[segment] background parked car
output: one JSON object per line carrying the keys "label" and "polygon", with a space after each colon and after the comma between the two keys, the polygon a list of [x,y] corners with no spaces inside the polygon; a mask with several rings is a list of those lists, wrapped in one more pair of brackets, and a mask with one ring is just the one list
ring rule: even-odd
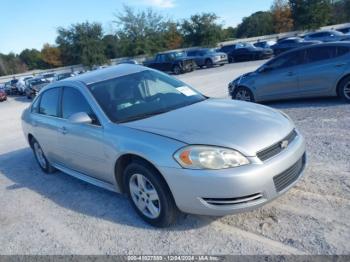
{"label": "background parked car", "polygon": [[237,61],[245,61],[261,59],[270,58],[273,54],[273,50],[269,48],[263,48],[257,47],[250,43],[236,43],[238,44],[226,45],[219,49],[219,51],[226,53],[228,57],[228,61],[231,63]]}
{"label": "background parked car", "polygon": [[22,95],[25,94],[26,84],[27,81],[31,79],[33,79],[33,77],[31,76],[26,76],[28,77],[23,77],[19,78],[17,84],[16,82],[16,87],[18,91],[18,93]]}
{"label": "background parked car", "polygon": [[344,99],[345,101],[350,102],[350,43],[346,42],[338,42],[336,43],[327,43],[314,45],[296,49],[285,53],[269,61],[255,71],[241,76],[232,81],[229,85],[229,92],[233,99],[237,99],[249,101],[261,101],[295,98],[329,96],[338,96]]}
{"label": "background parked car", "polygon": [[46,74],[42,74],[42,77],[50,82],[54,82],[53,81],[55,78],[56,74],[54,73],[44,73]]}
{"label": "background parked car", "polygon": [[350,41],[350,36],[346,35],[341,32],[334,30],[330,30],[326,31],[320,31],[312,33],[307,34],[304,36],[304,40],[308,41],[309,40],[317,40],[323,42],[330,42],[347,40],[349,39]]}
{"label": "background parked car", "polygon": [[55,76],[53,80],[53,82],[58,81],[71,77],[75,76],[75,74],[68,72],[64,73],[62,73],[55,75]]}
{"label": "background parked car", "polygon": [[255,43],[254,44],[255,47],[266,48],[271,48],[271,45],[272,47],[275,43],[276,45],[276,41],[259,41]]}
{"label": "background parked car", "polygon": [[0,86],[0,102],[5,101],[7,100],[7,96],[4,86]]}
{"label": "background parked car", "polygon": [[194,49],[190,49],[186,50],[187,56],[193,58],[198,66],[202,68],[203,67],[211,68],[215,65],[219,65],[221,66],[227,63],[228,63],[228,59],[226,53],[220,52],[215,51],[217,50],[206,48],[192,48]]}
{"label": "background parked car", "polygon": [[44,78],[35,78],[30,81],[29,85],[30,86],[25,89],[25,93],[28,99],[31,99],[35,97],[43,87],[50,83],[50,81]]}
{"label": "background parked car", "polygon": [[302,38],[298,37],[290,37],[292,38],[287,38],[279,40],[275,45],[271,46],[272,50],[273,48],[274,55],[278,55],[282,53],[296,48],[305,46],[309,45],[323,43],[320,41],[307,41]]}
{"label": "background parked car", "polygon": [[342,27],[344,28],[340,28],[336,30],[344,34],[349,35],[350,35],[350,27]]}
{"label": "background parked car", "polygon": [[183,73],[190,72],[194,70],[196,66],[195,60],[193,58],[187,57],[185,52],[181,51],[168,51],[166,52],[158,53],[155,58],[156,59],[144,62],[145,66],[166,72],[171,72],[177,75]]}

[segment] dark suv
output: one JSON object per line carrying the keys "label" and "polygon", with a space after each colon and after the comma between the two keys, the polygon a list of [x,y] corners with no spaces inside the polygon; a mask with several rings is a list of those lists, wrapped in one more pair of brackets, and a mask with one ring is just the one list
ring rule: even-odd
{"label": "dark suv", "polygon": [[248,43],[235,43],[237,44],[226,45],[221,48],[217,51],[226,53],[228,57],[228,61],[231,63],[237,61],[245,61],[262,59],[269,58],[273,55],[273,51],[269,48],[265,48],[257,47],[252,44]]}
{"label": "dark suv", "polygon": [[151,68],[166,72],[171,72],[175,74],[179,74],[187,72],[190,72],[194,70],[196,66],[195,60],[191,57],[187,57],[185,52],[181,51],[168,51],[166,52],[158,53],[155,58],[156,59],[144,62],[144,65]]}

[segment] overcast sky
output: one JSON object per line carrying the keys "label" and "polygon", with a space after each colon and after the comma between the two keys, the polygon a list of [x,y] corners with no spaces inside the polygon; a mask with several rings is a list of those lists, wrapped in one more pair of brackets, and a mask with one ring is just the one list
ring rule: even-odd
{"label": "overcast sky", "polygon": [[113,14],[122,10],[124,4],[130,5],[136,9],[143,9],[151,7],[169,17],[176,19],[188,18],[192,14],[204,12],[214,12],[219,16],[222,23],[226,26],[235,26],[240,23],[243,17],[248,16],[254,12],[262,10],[267,10],[271,7],[272,0],[203,0],[27,0],[23,1],[17,0],[0,0],[0,53],[7,53],[12,52],[19,53],[26,48],[32,48],[41,49],[44,43],[54,44],[56,36],[56,29],[61,26],[66,27],[73,23],[88,21],[93,22],[99,22],[103,25],[105,33],[110,33],[113,29],[111,21],[114,19]]}

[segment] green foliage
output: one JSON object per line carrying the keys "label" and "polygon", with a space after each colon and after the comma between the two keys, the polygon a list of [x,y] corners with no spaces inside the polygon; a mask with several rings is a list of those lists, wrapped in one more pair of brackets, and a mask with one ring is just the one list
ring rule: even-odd
{"label": "green foliage", "polygon": [[119,51],[118,46],[119,48],[119,44],[118,39],[115,35],[112,35],[108,34],[110,35],[105,35],[102,40],[103,42],[104,48],[104,52],[105,56],[109,59],[112,59],[118,57]]}
{"label": "green foliage", "polygon": [[128,6],[124,6],[123,12],[116,14],[114,23],[116,27],[116,34],[119,40],[119,47],[122,56],[126,56],[149,55],[162,50],[166,49],[167,44],[165,40],[168,32],[172,29],[174,24],[168,19],[157,13],[151,9],[149,9],[142,11],[136,11],[132,8]]}
{"label": "green foliage", "polygon": [[260,12],[253,13],[251,16],[243,18],[243,22],[238,26],[237,31],[237,37],[249,37],[266,35],[274,33],[273,21],[273,17],[271,12],[267,11],[266,12],[258,11]]}
{"label": "green foliage", "polygon": [[15,53],[9,53],[11,54],[5,55],[0,53],[0,76],[5,75],[14,74],[24,72],[28,69],[26,65],[22,62],[19,56],[14,54]]}
{"label": "green foliage", "polygon": [[38,69],[42,69],[46,68],[45,65],[45,63],[42,58],[41,52],[35,49],[25,49],[20,53],[19,57],[27,66],[29,70]]}
{"label": "green foliage", "polygon": [[82,23],[74,24],[67,29],[63,28],[58,28],[58,36],[56,42],[61,51],[61,58],[64,64],[68,65],[77,64],[82,64],[91,67],[95,65],[101,65],[107,61],[105,56],[103,42],[102,40],[103,36],[103,32],[101,24],[97,23],[92,23],[86,22]]}
{"label": "green foliage", "polygon": [[328,25],[331,21],[332,1],[330,0],[288,0],[291,8],[292,15],[294,22],[294,26],[296,30],[316,29],[322,26]]}
{"label": "green foliage", "polygon": [[203,14],[198,14],[191,16],[189,20],[184,20],[181,25],[181,31],[183,35],[186,46],[213,46],[223,39],[222,25],[217,22],[218,18],[217,14],[211,13],[201,13]]}

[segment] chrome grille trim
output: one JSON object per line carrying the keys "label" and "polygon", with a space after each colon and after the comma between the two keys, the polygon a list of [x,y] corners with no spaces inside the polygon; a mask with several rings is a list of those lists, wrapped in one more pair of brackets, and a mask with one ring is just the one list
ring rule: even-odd
{"label": "chrome grille trim", "polygon": [[254,194],[242,197],[232,198],[202,198],[203,200],[209,204],[214,205],[232,205],[243,204],[261,199],[263,196],[263,194],[261,193],[258,193]]}
{"label": "chrome grille trim", "polygon": [[262,150],[257,153],[257,157],[262,161],[265,161],[274,156],[278,154],[284,150],[286,148],[282,148],[281,145],[282,141],[288,141],[288,144],[292,143],[292,142],[295,138],[297,135],[297,133],[295,129],[293,129],[286,137],[273,145],[267,148]]}

